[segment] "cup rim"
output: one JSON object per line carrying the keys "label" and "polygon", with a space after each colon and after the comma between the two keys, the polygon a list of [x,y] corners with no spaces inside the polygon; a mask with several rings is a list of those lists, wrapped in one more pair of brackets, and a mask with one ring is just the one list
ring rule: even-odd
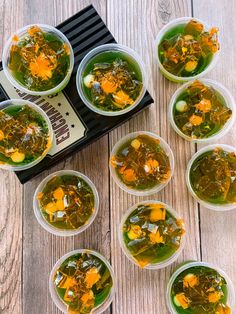
{"label": "cup rim", "polygon": [[39,26],[42,30],[47,31],[51,31],[54,33],[61,39],[66,43],[68,44],[70,51],[70,65],[67,72],[65,77],[64,78],[59,84],[52,88],[48,90],[42,91],[34,91],[27,88],[23,85],[18,82],[14,77],[8,67],[7,61],[9,54],[9,50],[12,44],[12,34],[9,38],[5,44],[3,49],[2,60],[2,64],[4,73],[11,84],[20,90],[30,95],[36,95],[43,96],[50,95],[56,93],[61,90],[68,80],[69,81],[74,65],[74,53],[71,45],[69,40],[68,39],[61,31],[54,27],[50,25],[38,23],[34,23],[36,24],[29,24],[19,29],[15,32],[14,33],[15,35],[24,36],[29,28],[35,26]]}
{"label": "cup rim", "polygon": [[37,164],[45,157],[52,147],[53,143],[54,134],[50,120],[45,112],[38,106],[32,102],[27,100],[19,99],[9,99],[4,101],[0,102],[0,111],[1,111],[11,106],[20,106],[27,105],[32,109],[39,113],[45,121],[47,125],[48,129],[48,141],[50,141],[51,142],[49,147],[45,149],[45,150],[41,156],[36,159],[32,162],[24,165],[14,166],[7,164],[0,164],[0,168],[5,169],[3,170],[18,171],[25,170],[30,168],[36,165]]}
{"label": "cup rim", "polygon": [[223,97],[227,107],[232,110],[232,115],[220,130],[216,133],[209,137],[205,138],[201,138],[195,139],[188,136],[181,131],[176,124],[174,120],[173,110],[177,97],[193,83],[197,80],[195,79],[184,84],[179,87],[172,96],[169,102],[168,114],[172,128],[174,129],[176,133],[186,140],[193,143],[207,143],[211,141],[220,139],[222,137],[227,134],[232,127],[235,121],[236,115],[236,107],[234,98],[229,90],[225,86],[218,82],[212,79],[200,78],[198,81],[202,82],[205,85],[212,88]]}
{"label": "cup rim", "polygon": [[[147,88],[147,77],[144,64],[141,58],[138,53],[134,50],[127,46],[115,43],[108,44],[104,44],[96,47],[89,51],[82,60],[78,68],[76,76],[76,84],[77,90],[81,99],[86,106],[93,111],[101,115],[108,116],[117,116],[122,115],[132,110],[138,106],[143,98],[146,92]],[[83,77],[82,75],[85,68],[88,63],[92,58],[100,53],[106,52],[110,50],[115,50],[123,52],[127,55],[133,59],[139,68],[142,75],[142,79],[143,87],[138,98],[136,99],[135,103],[127,108],[117,111],[106,111],[99,108],[95,106],[89,101],[85,95],[82,87],[83,81]]]}
{"label": "cup rim", "polygon": [[204,147],[197,151],[191,158],[188,163],[185,177],[188,190],[195,200],[203,206],[209,209],[217,211],[226,211],[236,209],[236,203],[220,204],[214,204],[200,199],[194,191],[191,185],[190,180],[190,172],[192,165],[196,158],[197,158],[204,153],[208,151],[214,150],[216,148],[221,148],[229,152],[235,152],[236,154],[236,148],[232,146],[225,144],[212,144]]}
{"label": "cup rim", "polygon": [[[131,213],[135,210],[136,210],[139,205],[152,204],[160,204],[164,206],[168,212],[178,219],[181,219],[178,213],[169,205],[163,202],[156,200],[148,200],[144,201],[141,201],[130,207],[122,216],[119,226],[119,230],[118,235],[119,243],[121,247],[123,252],[125,255],[132,263],[140,268],[140,267],[137,262],[127,248],[124,242],[123,235],[123,226],[126,220]],[[180,246],[170,257],[165,260],[164,261],[146,265],[143,269],[156,270],[164,268],[170,265],[175,262],[183,250],[185,246],[186,242],[186,234],[181,235],[181,242]],[[186,231],[186,227],[184,222],[185,231]]]}
{"label": "cup rim", "polygon": [[[146,131],[135,131],[137,132],[132,132],[127,134],[118,140],[115,145],[114,145],[110,154],[109,161],[109,165],[110,173],[112,177],[115,182],[121,189],[130,194],[138,196],[146,196],[154,194],[162,190],[170,181],[171,180],[174,173],[174,163],[175,165],[174,156],[172,150],[169,145],[163,138],[152,132]],[[143,134],[159,140],[162,148],[165,152],[169,159],[170,165],[171,174],[167,181],[166,182],[157,184],[157,185],[150,189],[142,190],[137,190],[130,188],[123,183],[118,177],[115,171],[115,170],[110,163],[110,160],[112,156],[116,154],[117,151],[123,143],[129,139],[134,138],[141,134]]]}
{"label": "cup rim", "polygon": [[178,313],[175,309],[172,303],[171,296],[171,290],[173,283],[179,274],[180,274],[187,269],[192,267],[199,266],[207,267],[216,270],[226,281],[228,294],[227,299],[230,306],[234,306],[235,304],[234,287],[232,282],[228,275],[221,269],[208,262],[196,261],[191,261],[183,264],[174,271],[168,281],[166,291],[166,303],[170,313],[174,314],[178,314]]}
{"label": "cup rim", "polygon": [[[165,69],[161,62],[159,58],[159,50],[158,48],[161,41],[166,32],[172,27],[181,23],[182,22],[186,22],[190,20],[194,20],[204,25],[204,29],[210,29],[210,26],[206,23],[200,19],[194,17],[186,16],[175,19],[172,20],[162,27],[157,36],[155,42],[155,48],[157,52],[157,62],[160,69],[163,74],[168,78],[173,81],[178,82],[186,82],[203,77],[204,76],[214,68],[218,59],[221,49],[220,49],[215,53],[213,55],[212,59],[207,67],[200,73],[194,76],[185,77],[177,76],[171,73]],[[218,39],[218,40],[221,45],[221,42],[219,38]]]}
{"label": "cup rim", "polygon": [[[33,207],[35,216],[39,224],[48,232],[57,236],[72,236],[77,235],[89,228],[94,221],[97,215],[99,207],[99,197],[98,192],[94,184],[87,176],[80,172],[73,170],[60,170],[50,174],[41,181],[37,187],[34,193],[33,200]],[[50,179],[56,176],[60,176],[65,174],[69,174],[81,178],[89,185],[93,192],[94,198],[94,211],[89,218],[87,223],[76,229],[60,229],[53,226],[46,221],[42,215],[39,203],[37,199],[38,193],[43,190],[43,189]]]}
{"label": "cup rim", "polygon": [[113,284],[110,292],[109,295],[105,301],[96,308],[93,309],[91,313],[96,314],[100,314],[104,312],[110,305],[114,298],[115,293],[116,291],[116,287],[117,285],[114,271],[111,265],[105,257],[96,251],[95,250],[87,249],[75,249],[65,254],[60,258],[57,261],[54,265],[50,273],[49,278],[49,290],[51,297],[51,298],[55,304],[63,313],[67,313],[67,307],[66,305],[58,295],[56,291],[55,286],[53,282],[53,277],[55,272],[62,263],[68,258],[76,254],[80,254],[85,253],[93,255],[101,260],[105,265],[109,271],[110,272]]}

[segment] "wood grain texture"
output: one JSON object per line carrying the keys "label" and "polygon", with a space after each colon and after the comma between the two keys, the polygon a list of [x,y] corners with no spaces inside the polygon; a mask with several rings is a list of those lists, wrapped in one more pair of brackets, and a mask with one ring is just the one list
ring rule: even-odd
{"label": "wood grain texture", "polygon": [[[22,264],[22,198],[22,187],[13,173],[0,170],[0,313],[8,314],[15,313],[21,313],[22,300],[21,296],[22,290],[21,286],[22,282],[22,274],[21,270]],[[0,0],[0,12],[1,16],[0,23],[0,57],[2,54],[2,48],[12,29],[16,29],[21,26],[23,10],[23,3],[15,3],[18,1],[8,1]]]}
{"label": "wood grain texture", "polygon": [[[25,24],[41,22],[56,25],[86,6],[92,3],[101,15],[118,42],[134,49],[140,54],[145,63],[148,80],[148,89],[156,102],[150,108],[82,151],[74,155],[22,186],[12,173],[0,171],[0,314],[59,314],[60,312],[53,304],[48,291],[48,277],[53,264],[65,253],[76,248],[89,248],[96,249],[110,259],[114,268],[118,283],[117,293],[111,308],[105,313],[122,314],[168,314],[165,302],[165,291],[166,283],[172,271],[179,262],[190,259],[201,259],[216,264],[228,272],[236,286],[236,269],[234,265],[236,246],[236,235],[235,231],[236,217],[234,213],[216,213],[199,207],[188,192],[185,183],[185,171],[188,160],[195,151],[195,146],[188,143],[175,134],[169,124],[167,114],[168,103],[171,96],[178,86],[166,80],[159,72],[156,61],[155,38],[162,26],[172,19],[191,14],[221,28],[222,38],[222,52],[218,65],[208,76],[220,81],[236,95],[235,71],[236,67],[234,53],[236,44],[229,35],[236,33],[236,22],[230,18],[236,10],[236,4],[230,0],[206,1],[200,0],[66,0],[37,1],[33,0],[0,0],[0,18],[1,47],[11,33]],[[157,199],[172,205],[185,220],[188,232],[185,249],[174,265],[158,271],[140,270],[127,259],[122,252],[118,240],[118,227],[122,214],[132,205],[143,199]],[[38,184],[46,175],[60,169],[75,169],[88,175],[97,187],[100,197],[100,207],[96,222],[85,232],[79,236],[68,238],[55,237],[43,230],[34,217],[32,205],[33,194]],[[175,173],[169,185],[161,192],[147,198],[140,198],[129,195],[118,188],[108,174],[108,163],[109,153],[116,141],[129,132],[146,130],[155,132],[164,138],[172,148],[175,158]],[[235,144],[235,128],[219,142]]]}
{"label": "wood grain texture", "polygon": [[[178,262],[191,258],[200,259],[200,245],[197,206],[189,196],[185,184],[185,172],[187,160],[195,150],[190,144],[179,138],[171,128],[168,121],[167,114],[168,101],[178,85],[169,82],[160,74],[156,63],[155,38],[161,27],[170,20],[185,15],[191,15],[191,1],[144,1],[140,0],[126,1],[123,6],[119,0],[115,1],[108,1],[108,27],[113,33],[118,42],[129,46],[137,51],[145,62],[148,79],[148,88],[154,98],[155,102],[152,108],[140,114],[129,122],[114,131],[109,135],[110,143],[110,150],[117,140],[129,132],[141,130],[153,131],[163,137],[170,145],[175,155],[176,165],[174,176],[170,183],[162,192],[149,197],[149,199],[156,199],[166,202],[178,211],[186,221],[187,228],[192,231],[188,233],[186,248],[179,258]],[[129,262],[120,249],[117,235],[119,222],[123,213],[132,205],[143,199],[129,195],[121,190],[111,180],[111,225],[112,239],[111,243],[112,261],[119,283],[117,294],[113,307],[114,313],[131,314],[137,313],[148,314],[167,314],[165,303],[165,286],[171,272],[177,263],[163,270],[155,271],[140,270]]]}
{"label": "wood grain texture", "polygon": [[[236,5],[235,1],[225,0],[227,1],[215,1],[193,0],[193,12],[195,16],[205,21],[210,25],[219,27],[220,33],[219,33],[221,44],[221,54],[218,62],[216,66],[206,77],[216,80],[227,87],[235,98],[236,94],[236,61],[235,56],[236,42],[229,37],[236,32],[236,24],[233,12],[236,12]],[[236,266],[235,268],[236,236],[235,228],[236,222],[236,216],[235,211],[221,212],[215,212],[202,207],[200,218],[201,225],[202,257],[203,260],[217,265],[227,272],[232,280],[235,288],[236,286]],[[216,142],[223,143],[236,146],[236,123],[226,136]],[[236,306],[232,312],[236,313]]]}

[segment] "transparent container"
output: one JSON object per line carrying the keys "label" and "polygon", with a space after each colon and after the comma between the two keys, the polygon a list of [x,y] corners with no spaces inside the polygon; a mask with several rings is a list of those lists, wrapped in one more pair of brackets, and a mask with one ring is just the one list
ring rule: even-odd
{"label": "transparent container", "polygon": [[187,77],[183,77],[177,76],[167,71],[162,64],[159,58],[158,47],[166,33],[177,26],[187,24],[189,21],[194,20],[204,25],[204,30],[208,31],[211,27],[202,21],[194,17],[182,17],[173,20],[164,26],[157,35],[155,49],[155,54],[157,54],[157,59],[158,65],[162,74],[169,80],[174,82],[181,83],[190,81],[194,79],[197,79],[204,76],[212,70],[216,64],[216,63],[218,59],[220,50],[219,50],[213,55],[212,59],[206,68],[200,73],[196,75]]}
{"label": "transparent container", "polygon": [[49,277],[49,289],[51,297],[56,306],[64,313],[67,314],[67,305],[62,300],[59,296],[56,290],[55,286],[53,282],[53,278],[56,271],[65,260],[70,257],[76,254],[85,253],[91,254],[92,255],[98,258],[105,264],[109,271],[111,275],[113,283],[113,286],[106,300],[100,305],[92,310],[91,314],[100,314],[104,312],[110,305],[113,300],[116,290],[116,280],[115,275],[113,269],[108,261],[99,253],[95,251],[87,249],[77,249],[66,254],[59,259],[53,267]]}
{"label": "transparent container", "polygon": [[227,89],[221,84],[213,80],[207,79],[200,79],[199,81],[203,83],[206,87],[211,87],[218,93],[222,96],[225,102],[226,106],[232,110],[232,114],[230,118],[220,130],[216,133],[209,137],[200,139],[194,139],[188,136],[181,131],[176,124],[174,120],[173,111],[174,106],[176,102],[176,100],[181,94],[183,92],[196,80],[188,82],[178,88],[173,95],[170,101],[169,106],[168,112],[169,120],[173,129],[174,129],[176,133],[186,140],[196,143],[206,143],[215,140],[217,140],[224,136],[230,130],[233,125],[235,121],[236,112],[235,101],[232,95],[228,89]]}
{"label": "transparent container", "polygon": [[109,162],[109,166],[111,175],[116,183],[120,188],[128,193],[138,196],[146,196],[154,194],[158,192],[164,188],[169,182],[171,179],[173,175],[174,169],[174,158],[173,153],[169,145],[159,136],[154,133],[145,131],[139,131],[137,132],[129,133],[118,141],[114,146],[111,152],[110,157],[116,155],[117,152],[123,144],[130,140],[135,138],[139,135],[147,135],[160,141],[160,145],[165,152],[166,154],[169,158],[171,173],[170,177],[164,183],[160,183],[150,189],[141,190],[137,190],[130,188],[123,183],[118,176],[114,168]]}
{"label": "transparent container", "polygon": [[221,276],[225,278],[227,285],[227,289],[228,293],[227,298],[227,303],[231,308],[235,306],[235,293],[233,285],[231,280],[225,272],[219,268],[214,266],[211,264],[204,262],[192,261],[181,264],[177,269],[176,269],[169,280],[167,285],[166,300],[167,305],[169,310],[171,314],[179,314],[176,310],[173,304],[171,297],[171,292],[172,286],[177,276],[187,269],[198,266],[208,267],[213,269],[217,271]]}
{"label": "transparent container", "polygon": [[58,85],[51,89],[43,91],[36,91],[30,90],[19,82],[15,78],[12,72],[8,66],[10,51],[13,42],[12,38],[13,36],[10,37],[4,46],[2,60],[2,62],[4,73],[11,84],[23,92],[32,95],[38,95],[43,96],[55,94],[59,92],[65,88],[69,81],[71,76],[74,65],[74,53],[70,43],[66,36],[60,31],[54,27],[49,25],[41,24],[31,24],[26,26],[13,33],[21,39],[27,35],[27,31],[30,27],[34,26],[38,26],[40,28],[45,32],[49,32],[55,34],[62,41],[67,44],[70,50],[70,66],[67,73],[65,77]]}
{"label": "transparent container", "polygon": [[193,155],[189,162],[187,166],[186,177],[186,182],[188,189],[191,194],[196,200],[198,202],[203,206],[210,209],[217,211],[224,211],[231,210],[236,208],[236,203],[220,204],[215,204],[208,202],[205,201],[199,198],[194,191],[191,185],[190,180],[190,172],[192,165],[196,158],[197,158],[205,152],[214,150],[216,148],[221,148],[226,151],[229,152],[235,152],[236,154],[236,148],[228,145],[222,144],[214,144],[206,146]]}
{"label": "transparent container", "polygon": [[[98,212],[99,204],[99,196],[96,188],[92,181],[86,176],[83,174],[79,172],[72,170],[61,170],[56,172],[55,172],[46,177],[38,186],[34,194],[33,201],[33,206],[35,215],[37,220],[42,227],[49,232],[55,235],[60,236],[70,236],[77,235],[81,233],[87,229],[93,222]],[[93,192],[95,202],[94,211],[90,217],[87,223],[80,227],[76,229],[60,229],[53,226],[49,223],[47,221],[43,216],[42,212],[41,211],[40,204],[37,198],[38,193],[43,191],[43,190],[45,186],[53,177],[57,176],[61,176],[63,175],[71,175],[76,176],[83,179],[91,188]]]}
{"label": "transparent container", "polygon": [[[109,116],[116,116],[124,114],[132,110],[138,106],[144,95],[146,91],[147,82],[147,78],[144,65],[139,55],[135,51],[130,48],[123,45],[117,44],[104,44],[93,49],[84,57],[80,64],[78,68],[76,79],[77,89],[81,99],[88,108],[97,113],[102,115]],[[99,54],[109,51],[117,51],[122,53],[130,58],[138,67],[141,73],[142,77],[143,88],[139,96],[133,104],[126,108],[122,110],[116,111],[108,111],[102,110],[91,103],[91,102],[86,96],[83,89],[83,74],[86,67],[90,60]]]}
{"label": "transparent container", "polygon": [[[124,253],[129,260],[139,267],[140,267],[136,260],[135,260],[133,256],[127,248],[124,241],[123,236],[123,226],[125,222],[131,213],[135,210],[136,210],[139,205],[152,204],[160,204],[164,206],[168,212],[170,212],[175,218],[180,219],[180,218],[177,212],[172,208],[168,205],[162,202],[154,200],[146,200],[148,201],[143,201],[136,204],[130,208],[126,211],[121,220],[121,222],[119,226],[119,233],[118,233],[120,245]],[[186,240],[185,235],[185,233],[182,237],[180,246],[174,253],[174,254],[164,261],[153,264],[149,264],[144,267],[144,269],[156,270],[164,268],[170,265],[175,262],[181,253],[185,245]]]}
{"label": "transparent container", "polygon": [[40,157],[36,159],[32,162],[24,165],[15,166],[7,164],[0,164],[0,168],[13,171],[18,171],[25,170],[34,166],[40,162],[46,155],[51,148],[53,143],[53,139],[54,135],[51,123],[48,117],[44,111],[38,106],[31,102],[26,100],[16,99],[9,99],[11,100],[7,100],[0,103],[0,111],[2,110],[10,107],[27,105],[28,106],[40,114],[46,122],[48,129],[48,140],[49,144],[48,146]]}

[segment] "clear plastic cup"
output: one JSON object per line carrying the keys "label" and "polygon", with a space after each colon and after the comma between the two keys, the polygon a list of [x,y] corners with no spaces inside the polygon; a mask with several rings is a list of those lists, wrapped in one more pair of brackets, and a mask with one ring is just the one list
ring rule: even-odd
{"label": "clear plastic cup", "polygon": [[150,189],[140,190],[136,190],[131,188],[127,186],[121,181],[116,172],[114,168],[109,162],[109,166],[111,175],[116,183],[120,188],[128,193],[138,196],[146,196],[154,194],[158,192],[164,188],[169,182],[171,179],[173,175],[174,169],[174,158],[173,153],[169,145],[159,136],[154,133],[145,131],[139,131],[137,132],[129,133],[118,141],[114,146],[111,152],[110,157],[116,155],[117,152],[123,144],[130,140],[135,138],[139,135],[147,135],[160,141],[160,145],[165,152],[169,159],[170,164],[171,174],[169,178],[164,183],[160,183]]}
{"label": "clear plastic cup", "polygon": [[[147,82],[147,78],[143,62],[140,57],[135,51],[130,48],[123,45],[117,44],[104,44],[93,49],[84,57],[80,64],[78,68],[76,79],[77,89],[81,99],[88,108],[97,113],[102,115],[109,116],[116,116],[124,114],[132,110],[138,106],[144,95],[146,91]],[[104,53],[102,52],[115,51],[121,52],[129,57],[139,68],[142,75],[142,79],[143,87],[141,92],[139,96],[133,104],[126,108],[122,110],[116,111],[106,111],[94,106],[91,102],[86,96],[83,89],[83,73],[88,63],[93,58],[99,54]]]}
{"label": "clear plastic cup", "polygon": [[229,152],[235,152],[236,154],[236,148],[228,145],[222,144],[214,144],[206,146],[193,155],[188,164],[186,172],[186,183],[189,191],[194,198],[203,206],[210,209],[217,211],[224,211],[231,210],[236,208],[236,203],[222,204],[215,204],[208,202],[205,201],[199,198],[194,191],[191,185],[190,180],[190,171],[193,163],[199,156],[208,151],[212,151],[216,148],[221,148],[226,151]]}
{"label": "clear plastic cup", "polygon": [[167,285],[166,300],[167,305],[169,310],[171,314],[179,314],[176,310],[173,304],[171,296],[171,292],[172,286],[175,280],[178,276],[180,274],[187,269],[198,266],[208,267],[213,269],[217,271],[221,276],[225,278],[227,285],[228,294],[227,297],[227,303],[231,308],[235,306],[235,293],[233,285],[231,280],[225,272],[219,268],[209,263],[203,262],[194,261],[190,261],[182,264],[176,269],[170,278]]}
{"label": "clear plastic cup", "polygon": [[65,88],[69,81],[71,76],[74,65],[74,53],[70,43],[66,36],[60,31],[54,27],[49,25],[41,24],[31,24],[26,26],[13,33],[21,39],[27,35],[27,31],[30,27],[37,26],[43,30],[44,32],[48,32],[52,33],[58,37],[62,41],[67,44],[70,50],[70,66],[67,73],[65,77],[58,85],[51,89],[43,91],[36,91],[30,90],[19,82],[15,78],[8,66],[10,51],[13,41],[11,36],[8,40],[4,46],[2,60],[3,69],[6,76],[10,83],[21,91],[31,95],[37,95],[44,96],[58,93]]}
{"label": "clear plastic cup", "polygon": [[[119,242],[122,249],[127,258],[132,262],[139,267],[140,267],[136,260],[135,260],[133,256],[127,248],[124,241],[123,236],[123,226],[125,222],[131,213],[135,210],[136,210],[139,205],[152,204],[160,204],[164,206],[168,212],[170,212],[175,218],[180,219],[180,218],[177,212],[172,208],[168,205],[162,202],[154,200],[146,200],[148,201],[143,201],[136,204],[130,208],[128,210],[123,216],[120,223],[118,237],[119,235]],[[174,254],[164,261],[153,264],[149,264],[144,267],[144,269],[156,270],[164,268],[170,265],[175,262],[181,253],[185,245],[186,240],[185,235],[185,233],[182,237],[180,246],[174,253]]]}
{"label": "clear plastic cup", "polygon": [[164,26],[157,35],[155,49],[156,49],[155,53],[157,54],[157,61],[161,72],[168,80],[179,83],[187,82],[204,76],[212,70],[216,64],[216,63],[218,59],[220,50],[219,50],[215,53],[214,54],[211,61],[205,69],[200,73],[194,76],[184,77],[177,76],[167,71],[162,64],[159,58],[158,49],[160,43],[167,32],[179,25],[184,25],[188,23],[189,21],[194,20],[204,25],[204,28],[207,32],[210,28],[211,27],[204,22],[194,17],[182,17],[173,20]]}
{"label": "clear plastic cup", "polygon": [[40,157],[36,159],[32,162],[24,165],[14,166],[7,164],[0,164],[0,168],[13,171],[18,171],[25,170],[34,166],[40,162],[46,155],[51,148],[52,147],[53,139],[54,135],[51,123],[48,117],[44,111],[38,106],[31,102],[26,100],[14,99],[9,99],[11,100],[7,100],[0,103],[0,111],[2,110],[10,107],[27,105],[28,106],[40,114],[46,122],[48,129],[48,141],[49,145],[48,146]]}
{"label": "clear plastic cup", "polygon": [[230,130],[233,125],[235,121],[236,114],[236,110],[235,101],[232,95],[228,89],[227,89],[221,84],[213,80],[207,79],[200,79],[199,81],[203,83],[206,87],[211,87],[218,93],[222,96],[225,102],[226,106],[232,110],[232,114],[231,116],[222,128],[218,132],[207,138],[198,139],[194,139],[188,136],[181,131],[176,124],[174,120],[173,111],[174,106],[177,98],[179,97],[181,93],[187,89],[195,80],[187,83],[179,87],[175,92],[170,100],[168,114],[171,125],[176,132],[178,134],[183,138],[186,140],[196,143],[206,143],[215,140],[217,140],[224,136]]}
{"label": "clear plastic cup", "polygon": [[85,249],[77,249],[66,254],[59,259],[53,267],[49,277],[49,289],[51,297],[56,306],[64,313],[67,314],[67,305],[62,300],[59,296],[56,290],[55,286],[53,282],[53,278],[56,271],[65,260],[70,257],[76,254],[85,253],[91,254],[92,255],[98,258],[105,264],[109,271],[111,275],[113,283],[113,286],[106,300],[102,304],[97,307],[93,309],[91,313],[96,314],[100,314],[104,312],[110,305],[113,300],[116,290],[116,280],[115,275],[113,269],[108,261],[99,253],[93,250]]}
{"label": "clear plastic cup", "polygon": [[[61,170],[56,172],[55,172],[46,177],[38,186],[34,194],[33,201],[33,206],[35,215],[37,220],[42,227],[49,232],[55,235],[60,236],[70,236],[77,235],[81,233],[87,229],[93,222],[98,212],[99,204],[99,196],[96,188],[92,181],[86,176],[83,174],[79,172],[72,170]],[[37,198],[38,193],[43,191],[44,188],[47,183],[54,177],[58,176],[62,176],[63,175],[71,175],[76,176],[83,179],[90,187],[92,189],[94,196],[95,203],[94,210],[87,223],[80,227],[76,229],[60,229],[53,226],[49,223],[47,221],[43,216],[41,211],[40,204]]]}

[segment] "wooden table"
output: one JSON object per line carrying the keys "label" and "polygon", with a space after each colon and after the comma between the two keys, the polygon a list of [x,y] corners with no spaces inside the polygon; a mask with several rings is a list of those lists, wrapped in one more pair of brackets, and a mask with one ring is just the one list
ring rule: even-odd
{"label": "wooden table", "polygon": [[[168,102],[177,85],[166,80],[158,71],[155,52],[155,37],[162,26],[170,20],[182,16],[194,16],[219,27],[222,44],[221,54],[218,64],[208,77],[219,81],[236,94],[236,61],[235,57],[236,45],[235,37],[236,29],[236,2],[232,0],[96,0],[53,0],[0,0],[0,19],[1,47],[12,32],[26,24],[38,22],[55,25],[92,3],[101,15],[118,42],[129,46],[137,51],[143,58],[148,75],[148,88],[156,102],[152,107],[82,151],[74,155],[22,186],[12,172],[0,171],[0,313],[9,314],[54,314],[59,312],[51,300],[48,289],[48,276],[51,268],[60,256],[74,248],[92,248],[104,254],[112,262],[118,281],[118,290],[112,306],[106,313],[121,314],[164,314],[168,313],[165,303],[165,284],[177,264],[185,260],[194,259],[211,262],[223,268],[230,276],[236,286],[236,268],[235,264],[236,254],[236,214],[232,212],[221,213],[208,210],[198,205],[188,193],[185,183],[185,171],[187,162],[198,147],[183,140],[171,129],[167,117]],[[174,153],[176,164],[174,176],[170,183],[162,192],[150,197],[169,203],[184,217],[188,230],[186,247],[176,263],[170,267],[159,271],[142,270],[131,264],[121,251],[117,235],[119,222],[123,213],[133,204],[142,199],[129,195],[121,190],[109,176],[108,167],[109,152],[116,141],[129,132],[138,130],[147,130],[156,132],[169,143]],[[34,191],[39,182],[48,174],[59,169],[75,169],[85,173],[94,181],[99,191],[101,202],[98,216],[92,226],[80,236],[65,238],[53,236],[40,227],[35,218],[32,207],[32,200]],[[236,136],[236,126],[219,142],[224,143],[235,144]]]}

